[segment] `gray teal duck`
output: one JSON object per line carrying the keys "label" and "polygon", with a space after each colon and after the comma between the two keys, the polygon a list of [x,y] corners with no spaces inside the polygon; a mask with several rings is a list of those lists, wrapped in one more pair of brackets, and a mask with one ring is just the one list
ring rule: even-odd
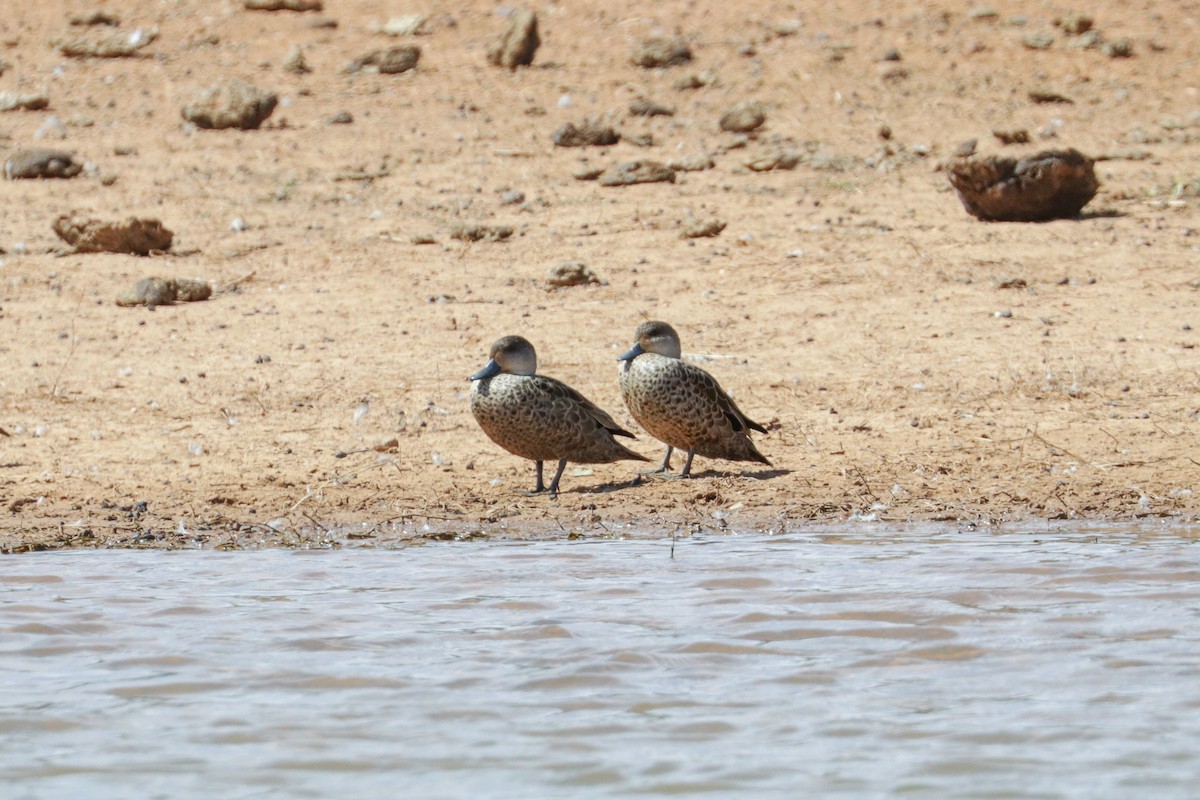
{"label": "gray teal duck", "polygon": [[693,457],[698,454],[705,457],[737,461],[750,461],[770,465],[769,461],[757,449],[748,434],[749,429],[766,433],[766,429],[746,416],[712,376],[701,368],[681,360],[681,346],[678,334],[668,323],[648,320],[636,329],[634,346],[621,356],[620,385],[624,400],[635,419],[651,435],[668,445],[661,467],[654,472],[667,472],[674,449],[684,450],[687,454],[681,477],[690,476]]}
{"label": "gray teal duck", "polygon": [[561,477],[567,463],[608,463],[626,459],[648,461],[646,457],[627,448],[615,440],[615,436],[636,437],[615,423],[611,416],[575,390],[554,378],[536,374],[536,353],[532,344],[521,336],[506,336],[492,344],[487,365],[469,377],[473,384],[470,400],[472,414],[485,433],[498,445],[515,455],[535,461],[537,478],[535,492],[544,492],[543,461],[558,461],[557,470],[548,489],[552,497],[557,495]]}

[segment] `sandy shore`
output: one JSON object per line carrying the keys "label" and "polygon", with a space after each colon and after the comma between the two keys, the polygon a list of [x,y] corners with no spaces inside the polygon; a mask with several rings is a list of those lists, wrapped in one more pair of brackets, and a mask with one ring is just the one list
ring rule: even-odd
{"label": "sandy shore", "polygon": [[[50,42],[95,29],[68,27],[59,8],[28,8],[0,23],[0,91],[47,94],[48,109],[0,113],[2,155],[33,146],[63,148],[88,166],[72,180],[7,181],[0,197],[0,430],[0,550],[91,546],[239,547],[460,537],[606,535],[623,531],[772,530],[851,519],[982,524],[1048,519],[1196,518],[1200,242],[1196,174],[1200,137],[1196,13],[1174,6],[1136,13],[1114,2],[1090,3],[1094,40],[1038,3],[996,3],[996,16],[974,16],[923,3],[885,9],[835,3],[798,11],[782,4],[669,3],[539,8],[542,45],[532,67],[508,71],[488,65],[485,52],[507,25],[491,3],[426,3],[421,33],[396,38],[374,31],[394,10],[378,2],[332,3],[325,13],[249,12],[236,3],[130,1],[106,5],[126,32],[156,26],[160,36],[131,59],[68,59]],[[559,499],[519,495],[533,484],[533,466],[493,446],[468,413],[466,376],[482,366],[494,338],[519,333],[537,345],[541,371],[570,383],[637,432],[617,390],[617,357],[643,319],[667,319],[681,332],[685,355],[709,370],[771,434],[756,438],[774,469],[697,459],[695,479],[632,482],[638,463],[568,467]],[[983,223],[966,215],[940,167],[969,139],[985,154],[1073,146],[1096,158],[1101,190],[1079,218],[1042,224]],[[101,218],[156,217],[176,235],[167,255],[66,254],[50,225],[70,211]],[[234,75],[280,96],[262,129],[207,131],[185,124],[179,112],[199,88]],[[575,175],[633,160],[710,159],[712,169],[676,172],[675,182],[608,187]],[[210,300],[156,308],[117,306],[114,300],[147,275],[211,281]],[[693,62],[660,70],[633,66],[629,55],[648,36],[680,33],[692,46]],[[403,44],[421,47],[418,67],[399,75],[346,70],[367,51]],[[612,123],[622,141],[607,147],[555,147],[554,130],[591,117]],[[720,131],[718,118],[740,102],[761,102],[767,123],[749,136]],[[550,289],[547,273],[568,260],[586,263],[601,283]],[[460,241],[455,232],[473,225],[512,227],[504,240]],[[673,110],[672,116],[632,116],[629,104],[644,97]],[[725,226],[715,237],[684,238],[685,228],[714,219]],[[632,447],[657,461],[663,446],[642,433]],[[794,169],[755,170],[780,153],[798,157]],[[993,133],[1025,130],[1031,143],[1004,147]],[[281,68],[297,44],[311,72]],[[1057,94],[1068,102],[1034,102],[1030,93]]]}

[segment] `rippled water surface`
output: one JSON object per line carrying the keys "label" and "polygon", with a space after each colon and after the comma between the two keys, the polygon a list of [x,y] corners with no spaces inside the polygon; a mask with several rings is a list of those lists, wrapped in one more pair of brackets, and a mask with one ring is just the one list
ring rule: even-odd
{"label": "rippled water surface", "polygon": [[878,798],[1186,798],[1200,794],[1200,555],[1193,530],[1009,533],[856,529],[777,536],[716,536],[667,540],[440,544],[394,551],[206,553],[74,551],[0,559],[0,795],[6,798],[611,797],[675,795]]}

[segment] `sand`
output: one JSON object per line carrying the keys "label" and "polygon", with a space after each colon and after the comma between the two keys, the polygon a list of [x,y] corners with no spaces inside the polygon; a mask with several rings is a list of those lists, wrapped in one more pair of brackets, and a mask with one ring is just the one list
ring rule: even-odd
{"label": "sand", "polygon": [[[960,525],[1196,518],[1200,238],[1198,17],[1188,6],[1092,2],[1073,9],[1095,20],[1091,35],[1059,5],[998,1],[991,16],[931,4],[629,3],[537,5],[541,43],[532,66],[503,70],[486,59],[508,22],[495,3],[327,2],[323,13],[245,11],[240,2],[130,0],[105,4],[119,28],[67,26],[92,3],[26,5],[0,22],[0,91],[49,96],[48,109],[0,112],[0,157],[31,147],[63,148],[88,166],[73,180],[5,181],[0,203],[0,548],[385,545],[441,538],[666,535],[708,530],[769,531],[848,521]],[[697,459],[694,479],[632,481],[640,464],[568,465],[560,497],[528,496],[534,466],[493,446],[470,417],[467,376],[482,366],[494,338],[519,333],[537,345],[540,371],[568,382],[638,432],[618,393],[616,360],[643,319],[666,319],[681,332],[685,355],[710,371],[771,434],[755,438],[773,468]],[[943,168],[973,138],[981,155],[1074,147],[1094,158],[1101,189],[1078,218],[1038,224],[982,222],[967,216]],[[175,234],[171,251],[147,256],[71,253],[50,227],[64,213],[107,219],[156,218]],[[180,115],[201,89],[234,76],[278,95],[278,106],[259,130],[200,130]],[[210,300],[149,308],[115,304],[146,276],[210,281]],[[574,177],[634,160],[706,162],[712,169],[675,172],[674,181],[611,187]],[[143,30],[158,35],[128,58],[66,58],[52,41]],[[692,47],[692,63],[658,70],[633,66],[630,55],[647,37],[681,35]],[[371,51],[412,44],[422,49],[416,68],[395,75],[347,68]],[[610,123],[622,136],[614,146],[555,147],[554,130],[590,120]],[[721,131],[719,118],[741,103],[760,104],[767,121],[748,135]],[[549,272],[569,261],[586,264],[601,283],[549,289]],[[425,14],[417,34],[378,33],[391,16]],[[642,98],[674,110],[674,116],[631,116],[628,107]],[[657,461],[664,447],[641,432],[633,447]],[[1004,146],[992,132],[1028,131],[1030,143]],[[512,235],[454,238],[477,225]]]}

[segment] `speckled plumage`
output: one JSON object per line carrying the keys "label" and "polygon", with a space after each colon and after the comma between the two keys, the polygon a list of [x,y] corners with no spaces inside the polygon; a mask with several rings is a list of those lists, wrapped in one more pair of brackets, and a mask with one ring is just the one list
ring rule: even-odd
{"label": "speckled plumage", "polygon": [[681,475],[689,476],[693,455],[736,461],[750,461],[771,465],[758,450],[747,433],[751,429],[766,433],[765,428],[747,417],[712,376],[698,366],[682,361],[678,335],[668,323],[653,321],[641,324],[635,333],[635,346],[621,357],[620,385],[624,399],[632,415],[647,432],[669,446],[660,471],[668,470],[672,450],[676,448],[687,452],[687,459]]}
{"label": "speckled plumage", "polygon": [[474,383],[470,398],[471,411],[479,425],[494,442],[515,455],[535,461],[537,468],[537,491],[543,491],[542,470],[544,461],[558,461],[557,472],[549,488],[551,495],[556,494],[563,469],[568,461],[579,463],[608,463],[624,459],[649,460],[614,440],[614,436],[635,437],[616,424],[612,417],[571,387],[553,378],[536,374],[536,356],[532,345],[522,337],[508,336],[493,344],[488,365],[470,378]]}

